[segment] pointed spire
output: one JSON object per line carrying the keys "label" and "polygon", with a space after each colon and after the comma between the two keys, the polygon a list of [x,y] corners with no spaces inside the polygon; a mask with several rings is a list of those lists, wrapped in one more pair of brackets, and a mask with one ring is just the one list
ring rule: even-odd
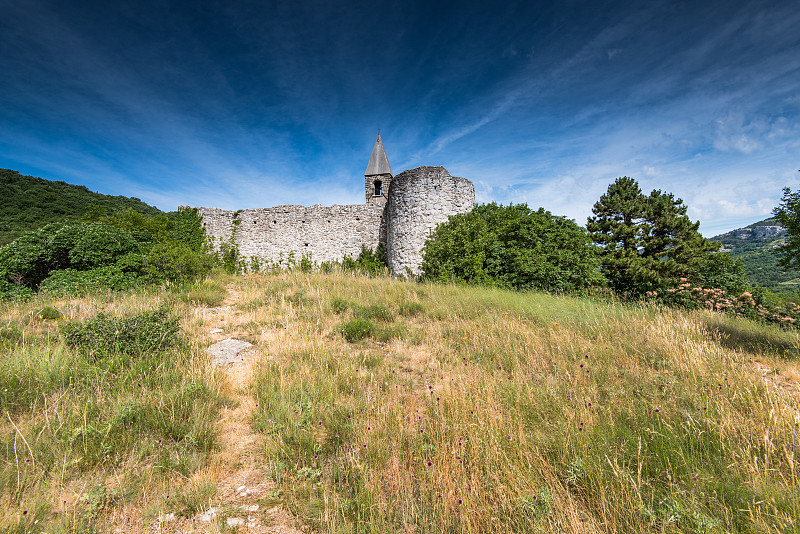
{"label": "pointed spire", "polygon": [[391,168],[379,133],[369,160],[368,166],[365,172],[365,176],[369,176],[385,174],[392,174]]}

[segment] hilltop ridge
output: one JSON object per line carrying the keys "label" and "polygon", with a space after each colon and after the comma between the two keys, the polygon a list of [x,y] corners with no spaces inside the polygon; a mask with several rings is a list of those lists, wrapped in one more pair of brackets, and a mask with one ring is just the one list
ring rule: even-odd
{"label": "hilltop ridge", "polygon": [[773,217],[715,236],[709,239],[722,243],[722,252],[728,252],[733,258],[742,260],[746,276],[752,283],[766,288],[777,293],[793,292],[800,273],[793,270],[784,270],[778,263],[778,257],[775,253],[775,249],[782,243],[786,230]]}
{"label": "hilltop ridge", "polygon": [[91,205],[97,205],[108,213],[129,209],[148,215],[155,215],[164,213],[157,208],[149,205],[134,197],[108,195],[90,191],[86,186],[69,184],[63,181],[54,181],[22,174],[17,171],[9,169],[0,169],[0,246],[7,244],[28,231],[34,230],[52,222],[80,219]]}

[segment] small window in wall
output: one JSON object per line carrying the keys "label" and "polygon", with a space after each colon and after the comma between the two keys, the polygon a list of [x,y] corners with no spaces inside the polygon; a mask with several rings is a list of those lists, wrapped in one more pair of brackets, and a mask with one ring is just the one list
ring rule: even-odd
{"label": "small window in wall", "polygon": [[382,181],[380,180],[375,180],[373,186],[374,184],[374,196],[382,196]]}

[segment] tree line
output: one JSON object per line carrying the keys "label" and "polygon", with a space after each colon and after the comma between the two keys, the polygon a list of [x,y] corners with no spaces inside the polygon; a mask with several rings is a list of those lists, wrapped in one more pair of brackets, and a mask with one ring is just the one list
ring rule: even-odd
{"label": "tree line", "polygon": [[[777,298],[764,288],[748,283],[742,263],[719,251],[720,244],[701,236],[698,223],[687,217],[687,206],[672,194],[655,189],[646,195],[632,177],[617,178],[593,206],[585,228],[565,217],[521,204],[504,206],[493,203],[478,205],[470,212],[453,216],[435,229],[424,246],[421,279],[449,283],[478,284],[520,290],[560,292],[610,291],[626,299],[659,298],[698,293],[687,288],[713,288],[731,295],[749,294],[757,305],[775,306]],[[196,210],[144,213],[130,207],[107,214],[104,205],[89,203],[80,220],[62,220],[25,234],[0,250],[0,296],[21,296],[43,289],[58,291],[98,288],[123,289],[141,284],[184,280],[207,274],[215,263],[230,271],[224,250],[215,256]],[[787,189],[774,216],[788,231],[787,244],[781,251],[783,268],[800,267],[800,193]],[[384,272],[380,249],[351,261],[353,269],[373,273]],[[246,259],[234,258],[237,266]]]}
{"label": "tree line", "polygon": [[524,204],[503,206],[493,203],[478,206],[469,213],[455,216],[435,230],[424,249],[423,278],[440,281],[492,285],[517,289],[533,289],[564,291],[584,290],[593,287],[607,287],[624,296],[639,297],[649,292],[673,287],[684,280],[734,291],[744,290],[748,286],[741,265],[726,254],[716,253],[721,245],[705,238],[698,232],[699,222],[692,222],[686,214],[687,206],[672,194],[656,190],[646,196],[633,178],[621,177],[611,184],[594,206],[585,228],[572,221],[541,209],[534,211]]}

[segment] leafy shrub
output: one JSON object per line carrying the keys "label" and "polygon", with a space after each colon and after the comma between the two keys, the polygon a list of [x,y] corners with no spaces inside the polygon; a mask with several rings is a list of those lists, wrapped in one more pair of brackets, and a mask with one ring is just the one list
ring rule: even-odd
{"label": "leafy shrub", "polygon": [[374,330],[374,325],[370,320],[362,318],[351,320],[340,325],[339,331],[348,342],[355,342],[370,336]]}
{"label": "leafy shrub", "polygon": [[770,308],[758,303],[751,292],[743,292],[739,296],[735,296],[721,289],[708,289],[697,286],[683,279],[680,286],[663,291],[650,291],[645,294],[646,300],[674,307],[689,309],[706,309],[726,313],[730,315],[752,319],[764,323],[773,323],[788,327],[796,326],[800,320],[800,306],[792,302]]}
{"label": "leafy shrub", "polygon": [[180,242],[168,241],[154,245],[149,251],[148,258],[147,272],[156,279],[161,280],[179,281],[196,278],[208,274],[213,266],[213,257],[203,251],[194,250],[188,245]]}
{"label": "leafy shrub", "polygon": [[86,270],[115,263],[117,259],[127,254],[138,250],[137,244],[130,235],[114,227],[98,224],[92,224],[84,227],[79,238],[69,253],[70,265],[80,270]]}
{"label": "leafy shrub", "polygon": [[533,212],[526,204],[503,206],[492,203],[477,206],[469,213],[451,216],[447,222],[438,226],[423,247],[422,278],[445,283],[462,283],[504,287],[522,290],[571,291],[602,285],[597,252],[585,230],[571,220],[553,215],[542,209]]}
{"label": "leafy shrub", "polygon": [[332,299],[331,304],[332,309],[336,314],[340,314],[346,311],[350,307],[350,303],[344,299],[336,297]]}
{"label": "leafy shrub", "polygon": [[745,274],[744,266],[741,259],[734,259],[728,253],[720,252],[719,253],[709,254],[706,257],[698,266],[695,275],[697,285],[708,288],[718,288],[731,293],[740,294],[748,290],[750,285]]}
{"label": "leafy shrub", "polygon": [[166,215],[148,217],[131,210],[103,218],[97,223],[88,224],[83,222],[56,223],[26,234],[0,250],[0,297],[5,299],[21,297],[42,288],[57,292],[71,294],[100,289],[120,290],[146,283],[186,280],[207,274],[212,269],[213,259],[197,210],[184,210]]}
{"label": "leafy shrub", "polygon": [[72,269],[66,269],[51,272],[49,277],[42,282],[39,290],[58,295],[79,295],[87,292],[105,289],[109,290],[118,291],[129,289],[144,281],[134,273],[123,271],[115,265],[111,265],[84,271]]}
{"label": "leafy shrub", "polygon": [[46,320],[56,320],[62,318],[62,313],[58,310],[50,306],[46,306],[37,312],[37,317]]}
{"label": "leafy shrub", "polygon": [[48,232],[54,231],[58,225],[48,225],[40,230],[27,233],[8,245],[0,249],[0,271],[3,275],[4,281],[18,286],[35,287],[48,275],[50,268],[49,264],[48,237]]}
{"label": "leafy shrub", "polygon": [[354,259],[346,255],[341,261],[323,262],[320,266],[320,270],[327,273],[332,271],[338,267],[345,271],[361,273],[371,276],[388,276],[390,273],[383,244],[379,244],[374,250],[363,245],[360,253],[358,257]]}
{"label": "leafy shrub", "polygon": [[394,317],[393,313],[388,309],[382,305],[374,304],[375,305],[363,306],[357,306],[353,308],[353,313],[356,318],[372,319],[384,321],[391,321]]}
{"label": "leafy shrub", "polygon": [[178,317],[169,315],[166,309],[161,308],[126,318],[119,318],[102,313],[84,322],[70,322],[62,325],[61,332],[66,344],[88,354],[96,360],[115,354],[137,355],[150,352],[161,352],[176,346],[180,340],[179,335],[180,329]]}
{"label": "leafy shrub", "polygon": [[12,283],[6,278],[7,274],[0,267],[0,300],[5,300],[9,301],[14,300],[24,300],[31,297],[33,295],[33,291],[29,288],[25,286]]}

